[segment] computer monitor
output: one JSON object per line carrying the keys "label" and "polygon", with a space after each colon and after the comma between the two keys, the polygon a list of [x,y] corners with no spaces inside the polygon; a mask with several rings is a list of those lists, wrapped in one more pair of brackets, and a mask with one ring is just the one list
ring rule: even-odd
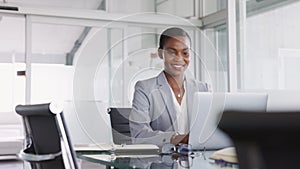
{"label": "computer monitor", "polygon": [[189,144],[191,144],[193,149],[218,149],[230,146],[234,145],[233,144],[230,138],[222,131],[216,128],[224,110],[235,110],[262,111],[266,111],[268,95],[267,94],[251,93],[219,93],[201,92],[197,92],[194,96],[192,111],[192,113],[189,118],[190,120],[190,129]]}

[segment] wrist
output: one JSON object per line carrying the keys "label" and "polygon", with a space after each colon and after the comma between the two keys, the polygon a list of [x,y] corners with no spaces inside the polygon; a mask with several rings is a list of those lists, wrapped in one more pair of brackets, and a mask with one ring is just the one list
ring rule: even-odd
{"label": "wrist", "polygon": [[176,137],[180,134],[177,132],[175,133],[171,136],[170,143],[173,143],[176,139]]}

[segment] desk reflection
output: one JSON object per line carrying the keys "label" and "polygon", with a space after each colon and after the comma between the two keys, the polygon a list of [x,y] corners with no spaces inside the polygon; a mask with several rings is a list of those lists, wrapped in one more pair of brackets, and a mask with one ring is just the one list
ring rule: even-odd
{"label": "desk reflection", "polygon": [[129,154],[121,155],[117,155],[109,153],[90,153],[92,152],[86,153],[77,153],[77,155],[80,159],[85,160],[96,163],[99,163],[108,166],[112,166],[119,169],[126,168],[130,168],[153,169],[182,169],[186,168],[193,169],[219,169],[217,168],[228,169],[236,168],[238,167],[220,166],[212,164],[208,158],[214,151],[207,151],[204,155],[200,153],[194,156],[185,156],[173,154],[174,155],[135,155]]}
{"label": "desk reflection", "polygon": [[201,156],[194,156],[196,157],[183,155],[174,154],[172,155],[159,155],[155,157],[132,158],[130,160],[130,167],[135,168],[157,169],[179,169],[188,168],[195,169],[200,167],[210,169],[210,168],[214,168],[205,157]]}
{"label": "desk reflection", "polygon": [[135,165],[146,164],[146,165],[137,166],[138,168],[142,168],[159,169],[157,168],[165,169],[169,169],[186,168],[190,168],[192,163],[193,158],[186,156],[176,157],[174,158],[173,156],[169,155],[162,155],[164,156],[156,157],[156,159],[130,159],[132,160],[131,163]]}

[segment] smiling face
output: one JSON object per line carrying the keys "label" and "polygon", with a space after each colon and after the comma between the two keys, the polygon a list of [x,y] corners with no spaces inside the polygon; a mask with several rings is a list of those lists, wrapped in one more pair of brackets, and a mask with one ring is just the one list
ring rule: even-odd
{"label": "smiling face", "polygon": [[176,36],[169,38],[166,40],[162,49],[158,48],[158,53],[160,58],[164,59],[164,71],[170,75],[174,78],[182,78],[184,77],[184,73],[188,66],[190,61],[190,39],[186,36]]}

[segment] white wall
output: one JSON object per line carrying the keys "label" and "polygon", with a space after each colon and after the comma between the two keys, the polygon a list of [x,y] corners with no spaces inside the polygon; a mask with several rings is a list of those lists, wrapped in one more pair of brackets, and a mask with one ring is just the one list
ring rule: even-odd
{"label": "white wall", "polygon": [[34,104],[45,103],[53,101],[62,101],[66,100],[71,99],[72,95],[72,80],[74,72],[74,68],[71,66],[60,65],[50,64],[32,64],[32,74],[31,76],[32,80],[31,84],[32,89],[31,96],[31,103]]}
{"label": "white wall", "polygon": [[18,64],[0,63],[0,75],[1,79],[0,88],[0,100],[1,104],[0,109],[0,142],[4,140],[14,140],[23,136],[22,121],[20,116],[14,111],[16,105],[14,104],[19,104],[24,103],[25,93],[24,87],[25,81],[25,76],[16,76],[16,71],[24,68],[25,64]]}

